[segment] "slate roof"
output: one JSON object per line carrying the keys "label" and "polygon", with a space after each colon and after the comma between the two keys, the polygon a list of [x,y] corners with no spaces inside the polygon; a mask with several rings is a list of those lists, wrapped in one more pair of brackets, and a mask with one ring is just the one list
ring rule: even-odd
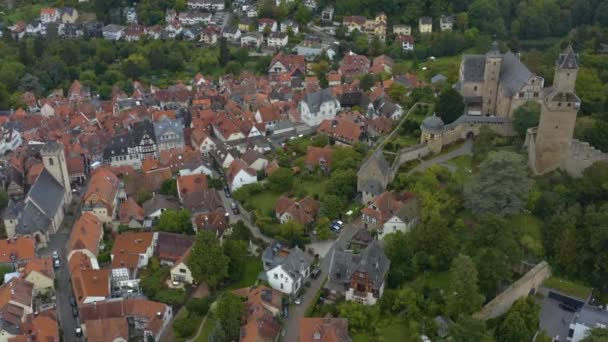
{"label": "slate roof", "polygon": [[52,219],[60,208],[64,195],[64,188],[45,168],[40,174],[32,188],[30,189],[22,215],[16,228],[17,234],[30,234],[37,231],[46,231],[50,225]]}
{"label": "slate roof", "polygon": [[154,126],[152,122],[147,120],[137,122],[133,124],[131,129],[129,133],[129,146],[138,146],[146,133],[155,143],[156,141],[156,137],[154,133]]}
{"label": "slate roof", "polygon": [[168,132],[172,132],[178,135],[176,138],[171,140],[184,140],[184,127],[182,118],[178,118],[173,120],[167,119],[162,120],[159,122],[154,122],[153,127],[156,139],[156,141],[160,141],[160,136]]}
{"label": "slate roof", "polygon": [[302,275],[299,273],[310,267],[311,263],[310,257],[305,253],[298,247],[296,247],[291,250],[289,254],[285,259],[282,264],[282,269],[296,279]]}
{"label": "slate roof", "polygon": [[330,282],[350,284],[350,279],[354,272],[366,273],[372,282],[372,286],[376,290],[380,289],[384,281],[390,267],[390,261],[386,256],[378,241],[374,240],[361,254],[355,254],[348,252],[334,250],[331,261],[329,272]]}
{"label": "slate roof", "polygon": [[463,72],[463,77],[464,81],[474,82],[478,82],[483,81],[484,77],[485,69],[485,62],[486,58],[485,55],[464,55],[463,58],[464,67]]}
{"label": "slate roof", "polygon": [[575,54],[573,50],[572,45],[569,45],[563,53],[559,55],[557,62],[557,64],[560,68],[565,69],[578,69],[578,54]]}
{"label": "slate roof", "polygon": [[507,95],[511,96],[518,92],[524,84],[533,74],[528,69],[519,59],[516,55],[511,52],[508,52],[503,55],[500,74],[500,82],[507,94]]}
{"label": "slate roof", "polygon": [[333,94],[330,88],[328,88],[315,92],[307,93],[303,101],[306,102],[311,112],[314,113],[319,111],[321,105],[326,102],[337,101]]}
{"label": "slate roof", "polygon": [[119,135],[112,137],[104,149],[103,154],[103,159],[108,160],[115,156],[123,156],[128,154],[128,135],[124,134],[125,135]]}
{"label": "slate roof", "polygon": [[143,207],[145,215],[147,216],[160,209],[178,209],[179,205],[178,201],[174,197],[158,194],[157,194],[147,201],[143,203]]}

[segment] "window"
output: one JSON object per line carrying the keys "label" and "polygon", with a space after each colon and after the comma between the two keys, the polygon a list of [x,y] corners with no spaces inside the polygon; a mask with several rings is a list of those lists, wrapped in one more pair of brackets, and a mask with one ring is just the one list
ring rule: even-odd
{"label": "window", "polygon": [[275,273],[274,275],[274,279],[278,279],[278,274]]}
{"label": "window", "polygon": [[533,95],[533,97],[538,98],[539,96],[539,92],[534,92]]}
{"label": "window", "polygon": [[186,269],[182,268],[180,268],[179,271],[181,273],[186,273]]}
{"label": "window", "polygon": [[525,94],[523,93],[525,92],[519,92],[519,98],[523,98]]}
{"label": "window", "polygon": [[477,91],[478,90],[478,86],[474,86],[474,91]]}
{"label": "window", "polygon": [[53,158],[49,158],[49,165],[52,165],[50,166],[54,165],[54,159]]}
{"label": "window", "polygon": [[281,283],[280,286],[281,289],[285,288],[284,287],[283,283]]}

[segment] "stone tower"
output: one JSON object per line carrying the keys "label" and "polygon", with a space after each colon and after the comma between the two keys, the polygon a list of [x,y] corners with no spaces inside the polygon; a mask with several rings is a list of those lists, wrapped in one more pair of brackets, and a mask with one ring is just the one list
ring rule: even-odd
{"label": "stone tower", "polygon": [[534,144],[534,160],[531,160],[534,171],[538,174],[543,174],[559,168],[569,153],[576,121],[577,113],[580,107],[581,102],[575,93],[575,84],[578,68],[578,56],[574,53],[572,46],[568,46],[564,52],[560,54],[556,62],[553,87],[549,91],[544,98],[541,105],[541,114]]}
{"label": "stone tower", "polygon": [[498,43],[494,41],[490,50],[486,54],[484,73],[484,86],[482,92],[482,114],[496,114],[496,106],[502,60],[503,57],[498,47]]}
{"label": "stone tower", "polygon": [[40,151],[44,166],[49,172],[64,188],[64,204],[67,205],[71,202],[72,197],[69,174],[63,146],[59,143],[55,142],[47,142]]}

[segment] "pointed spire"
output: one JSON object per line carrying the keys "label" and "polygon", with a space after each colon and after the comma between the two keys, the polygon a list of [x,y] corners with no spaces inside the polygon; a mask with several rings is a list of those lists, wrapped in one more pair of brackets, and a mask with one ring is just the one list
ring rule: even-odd
{"label": "pointed spire", "polygon": [[564,69],[578,69],[578,55],[575,53],[573,49],[572,44],[569,44],[562,54],[560,54],[558,61],[558,67]]}
{"label": "pointed spire", "polygon": [[498,42],[495,39],[492,44],[490,49],[487,54],[492,55],[500,55],[500,51]]}

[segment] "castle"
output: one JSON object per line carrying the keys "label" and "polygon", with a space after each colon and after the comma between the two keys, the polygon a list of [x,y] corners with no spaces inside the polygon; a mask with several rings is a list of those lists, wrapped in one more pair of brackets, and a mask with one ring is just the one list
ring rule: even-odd
{"label": "castle", "polygon": [[421,125],[421,143],[426,144],[431,152],[438,153],[444,146],[478,134],[481,126],[485,126],[504,136],[515,134],[511,124],[515,110],[528,101],[538,102],[541,106],[541,113],[538,127],[530,129],[526,137],[525,146],[528,152],[530,166],[535,174],[544,174],[562,167],[572,175],[579,176],[585,168],[600,160],[608,160],[608,154],[604,154],[585,143],[572,139],[577,115],[581,102],[574,91],[578,69],[578,56],[570,45],[557,57],[552,87],[544,87],[544,79],[530,72],[514,53],[509,52],[501,54],[495,41],[486,55],[464,55],[461,63],[459,80],[454,88],[460,92],[465,102],[465,113],[458,120],[444,126],[442,119],[434,115],[426,118]]}

